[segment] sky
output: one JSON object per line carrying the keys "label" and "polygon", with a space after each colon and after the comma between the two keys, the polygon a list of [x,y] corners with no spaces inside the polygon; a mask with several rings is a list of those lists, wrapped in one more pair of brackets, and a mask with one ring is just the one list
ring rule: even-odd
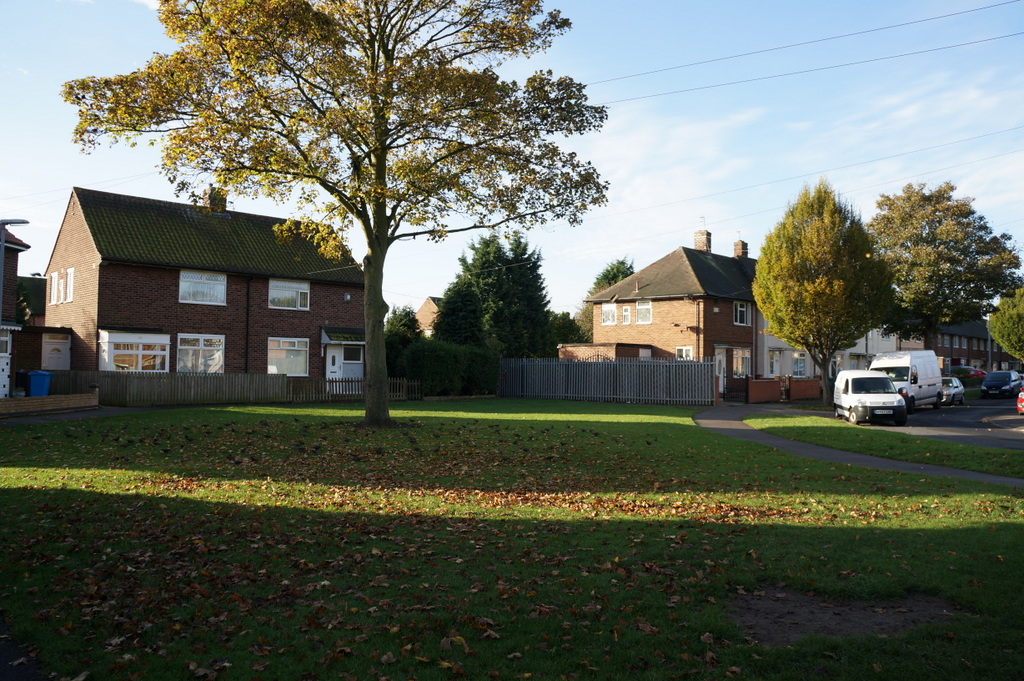
{"label": "sky", "polygon": [[[574,27],[541,56],[507,65],[506,74],[521,79],[544,68],[587,84],[591,103],[608,105],[608,120],[601,131],[562,142],[593,163],[610,185],[607,204],[589,211],[580,227],[554,222],[526,233],[529,244],[540,252],[552,311],[575,312],[595,278],[608,263],[624,257],[640,269],[681,246],[692,247],[697,230],[711,231],[713,252],[732,256],[734,241],[747,241],[752,258],[803,187],[824,178],[869,221],[881,194],[898,194],[907,183],[955,183],[958,196],[969,196],[996,233],[1009,233],[1019,249],[1024,235],[1024,0],[785,0],[781,2],[665,0],[546,0],[545,9],[559,9]],[[158,171],[158,147],[105,146],[85,155],[71,141],[77,111],[59,97],[62,84],[77,77],[122,75],[142,67],[153,54],[174,51],[157,18],[156,0],[0,0],[0,218],[31,221],[10,231],[33,247],[20,257],[19,274],[44,273],[73,186],[174,201],[173,188]],[[441,296],[459,271],[458,259],[481,234],[469,231],[438,244],[420,240],[396,243],[389,253],[383,288],[389,305],[418,307],[427,296]],[[288,218],[291,206],[234,197],[230,209]],[[366,246],[354,240],[352,254],[361,260]]]}

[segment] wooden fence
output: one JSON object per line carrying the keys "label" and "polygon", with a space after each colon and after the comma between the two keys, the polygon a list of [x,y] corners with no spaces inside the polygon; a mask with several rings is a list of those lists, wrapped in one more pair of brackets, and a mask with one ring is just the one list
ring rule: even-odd
{"label": "wooden fence", "polygon": [[716,400],[714,361],[699,361],[618,360],[614,361],[564,361],[557,359],[502,359],[499,396],[508,397],[638,403],[689,405],[714,405]]}
{"label": "wooden fence", "polygon": [[[268,374],[227,374],[147,373],[108,371],[54,371],[51,376],[50,393],[54,395],[88,393],[93,386],[98,387],[100,404],[110,406],[135,407],[200,405],[205,404],[294,403],[362,401],[363,379],[336,379],[297,377]],[[390,400],[422,399],[419,384],[412,380],[391,378],[389,388]]]}

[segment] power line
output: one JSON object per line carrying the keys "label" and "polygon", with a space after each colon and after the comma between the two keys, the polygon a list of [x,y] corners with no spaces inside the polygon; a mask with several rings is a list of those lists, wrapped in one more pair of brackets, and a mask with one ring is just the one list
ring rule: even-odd
{"label": "power line", "polygon": [[931,53],[990,42],[1024,35],[1024,31],[1015,33],[956,44],[899,54],[833,65],[745,79],[683,89],[604,102],[602,105],[610,105],[677,94],[693,92],[741,84],[763,81],[836,69],[885,61]]}
{"label": "power line", "polygon": [[904,27],[1003,6],[1019,2],[1019,0],[1010,0],[1004,2],[973,9],[912,21],[823,38],[816,39],[780,46],[763,49],[722,57],[705,60],[632,74],[615,77],[593,82],[587,85],[594,85],[686,68],[762,54],[815,44],[834,40]]}

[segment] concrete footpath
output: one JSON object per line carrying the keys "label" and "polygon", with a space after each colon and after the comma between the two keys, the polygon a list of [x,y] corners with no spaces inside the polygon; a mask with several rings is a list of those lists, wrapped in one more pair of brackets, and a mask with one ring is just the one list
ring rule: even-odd
{"label": "concrete footpath", "polygon": [[[800,414],[784,405],[754,405],[725,403],[697,414],[693,419],[697,425],[728,436],[774,447],[797,456],[836,463],[917,474],[925,476],[958,478],[1024,488],[1024,479],[996,475],[932,465],[912,463],[839,450],[789,439],[752,428],[743,422],[744,417],[756,414]],[[915,429],[915,435],[940,439],[948,439],[934,428]],[[1006,447],[1005,443],[975,441],[974,445],[981,446]]]}

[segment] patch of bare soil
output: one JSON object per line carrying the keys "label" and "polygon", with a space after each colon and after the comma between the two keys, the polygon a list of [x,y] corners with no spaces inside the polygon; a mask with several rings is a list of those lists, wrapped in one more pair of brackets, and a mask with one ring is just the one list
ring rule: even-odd
{"label": "patch of bare soil", "polygon": [[966,612],[952,601],[922,594],[912,594],[898,600],[858,601],[840,601],[782,586],[762,588],[752,592],[740,592],[727,608],[730,616],[754,643],[771,647],[781,647],[793,645],[806,635],[813,634],[828,637],[843,637],[873,635],[895,635],[924,624],[948,621],[956,614]]}

